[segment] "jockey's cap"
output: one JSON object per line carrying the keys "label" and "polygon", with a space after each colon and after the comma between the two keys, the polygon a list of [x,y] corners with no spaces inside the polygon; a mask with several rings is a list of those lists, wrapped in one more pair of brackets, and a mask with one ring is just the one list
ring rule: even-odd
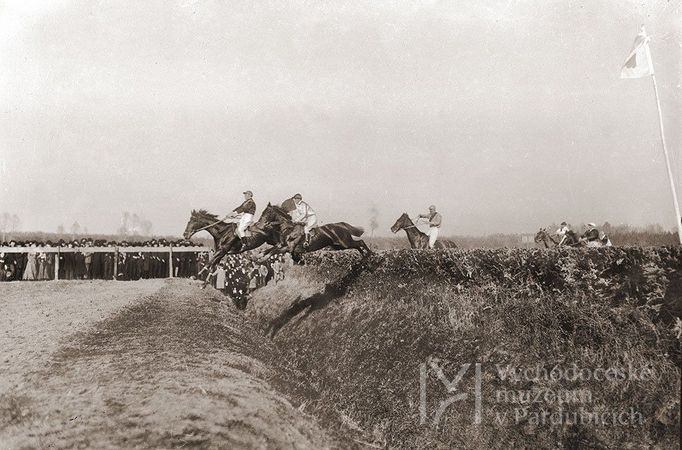
{"label": "jockey's cap", "polygon": [[253,192],[249,190],[247,190],[242,193],[248,195],[253,196]]}

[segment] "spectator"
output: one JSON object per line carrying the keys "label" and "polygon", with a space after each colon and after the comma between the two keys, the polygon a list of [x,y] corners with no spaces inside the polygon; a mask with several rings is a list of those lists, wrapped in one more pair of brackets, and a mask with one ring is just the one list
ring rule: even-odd
{"label": "spectator", "polygon": [[38,254],[35,250],[36,244],[32,242],[30,245],[31,249],[27,255],[27,263],[25,267],[22,279],[30,281],[38,279],[38,266],[37,258]]}

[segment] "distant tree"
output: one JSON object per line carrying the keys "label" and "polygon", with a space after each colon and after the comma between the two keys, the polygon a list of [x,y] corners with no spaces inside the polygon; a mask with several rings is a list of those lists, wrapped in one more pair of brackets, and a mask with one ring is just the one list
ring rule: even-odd
{"label": "distant tree", "polygon": [[140,234],[140,217],[135,213],[133,213],[130,219],[130,223],[129,230],[130,231],[132,235],[137,236]]}
{"label": "distant tree", "polygon": [[12,232],[18,231],[20,228],[20,226],[21,222],[19,218],[15,213],[11,218],[11,225],[10,227]]}
{"label": "distant tree", "polygon": [[370,237],[374,237],[373,236],[374,231],[378,228],[379,224],[378,223],[378,217],[379,213],[378,209],[376,205],[372,205],[369,212],[370,212]]}
{"label": "distant tree", "polygon": [[10,226],[11,219],[11,215],[7,212],[3,212],[0,216],[0,232],[2,235],[2,240],[6,242],[6,238],[7,232]]}
{"label": "distant tree", "polygon": [[83,229],[83,234],[88,235],[88,229],[89,228],[85,227]]}
{"label": "distant tree", "polygon": [[655,234],[659,234],[664,232],[664,231],[663,227],[659,224],[650,224],[646,226],[645,231],[648,233]]}
{"label": "distant tree", "polygon": [[63,234],[65,233],[65,229],[63,224],[60,224],[57,228],[57,233],[59,234]]}
{"label": "distant tree", "polygon": [[78,222],[77,221],[73,223],[70,229],[72,235],[74,236],[78,234],[79,234],[81,228]]}
{"label": "distant tree", "polygon": [[152,231],[152,222],[148,220],[144,220],[141,222],[141,226],[142,234],[145,236],[150,236]]}
{"label": "distant tree", "polygon": [[122,236],[126,236],[129,232],[129,228],[130,214],[128,211],[123,211],[122,214],[121,220],[121,224],[118,230],[118,234]]}

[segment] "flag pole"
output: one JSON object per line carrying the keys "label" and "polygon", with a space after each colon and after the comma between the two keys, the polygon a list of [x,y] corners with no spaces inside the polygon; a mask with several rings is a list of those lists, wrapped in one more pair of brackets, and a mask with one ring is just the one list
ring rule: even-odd
{"label": "flag pole", "polygon": [[[675,211],[675,220],[677,228],[679,242],[682,246],[682,219],[680,213],[680,209],[678,200],[669,157],[666,144],[664,130],[664,126],[660,101],[655,75],[653,69],[651,74],[657,105],[661,139],[663,151],[665,158],[666,165]],[[653,67],[651,55],[648,42],[645,47],[649,64]]]}

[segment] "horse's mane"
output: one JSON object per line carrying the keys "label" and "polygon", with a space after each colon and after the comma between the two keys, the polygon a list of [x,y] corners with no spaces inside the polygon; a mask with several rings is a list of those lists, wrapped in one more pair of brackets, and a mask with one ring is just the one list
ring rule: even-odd
{"label": "horse's mane", "polygon": [[218,219],[218,215],[210,213],[206,210],[205,209],[201,209],[199,210],[193,210],[192,213],[193,215],[197,215],[214,221]]}
{"label": "horse's mane", "polygon": [[405,212],[404,211],[399,219],[405,217],[410,223],[410,224],[414,225],[414,223],[410,217],[409,217],[408,213]]}
{"label": "horse's mane", "polygon": [[291,218],[289,214],[281,207],[277,205],[269,204],[269,206],[268,207],[273,209],[276,213],[291,222]]}

